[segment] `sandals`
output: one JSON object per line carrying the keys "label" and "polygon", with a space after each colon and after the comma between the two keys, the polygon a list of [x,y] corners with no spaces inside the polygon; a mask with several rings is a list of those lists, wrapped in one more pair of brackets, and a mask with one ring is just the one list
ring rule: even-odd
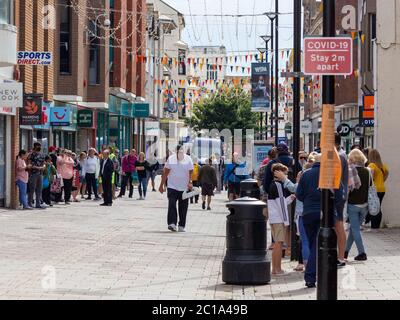
{"label": "sandals", "polygon": [[281,272],[277,273],[272,273],[272,276],[277,277],[289,276],[288,275],[290,274],[287,272],[282,270]]}
{"label": "sandals", "polygon": [[305,268],[304,269],[304,265],[299,264],[295,269],[294,267],[294,271],[299,272],[303,272]]}

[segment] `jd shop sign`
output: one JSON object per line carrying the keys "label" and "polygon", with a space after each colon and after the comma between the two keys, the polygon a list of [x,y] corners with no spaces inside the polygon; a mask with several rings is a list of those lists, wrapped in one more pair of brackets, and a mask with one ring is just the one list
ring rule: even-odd
{"label": "jd shop sign", "polygon": [[77,126],[83,128],[92,128],[93,126],[93,111],[91,110],[78,110],[77,119]]}

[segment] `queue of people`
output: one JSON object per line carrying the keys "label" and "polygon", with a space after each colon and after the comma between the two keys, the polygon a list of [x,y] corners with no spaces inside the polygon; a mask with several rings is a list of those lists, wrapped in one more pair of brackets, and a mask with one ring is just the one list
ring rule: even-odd
{"label": "queue of people", "polygon": [[116,197],[116,190],[121,187],[119,197],[123,197],[128,185],[130,199],[134,189],[133,184],[135,176],[139,184],[138,190],[141,200],[146,199],[148,180],[152,181],[152,191],[156,192],[154,183],[155,173],[159,167],[158,161],[153,157],[150,163],[142,152],[137,156],[136,150],[124,150],[124,156],[120,157],[117,149],[103,147],[100,154],[93,147],[86,152],[81,152],[78,156],[70,150],[50,147],[48,155],[43,154],[41,143],[35,143],[32,151],[21,150],[17,156],[16,167],[16,182],[19,192],[19,200],[24,210],[45,209],[61,202],[68,206],[71,202],[80,202],[79,195],[81,199],[99,201],[103,199],[102,206],[111,206]]}
{"label": "queue of people", "polygon": [[[114,200],[125,196],[127,189],[129,190],[129,198],[133,197],[135,181],[138,186],[139,200],[145,200],[147,196],[148,185],[150,184],[152,192],[156,192],[155,183],[155,178],[160,166],[155,154],[147,159],[143,152],[138,154],[135,149],[129,150],[124,150],[123,155],[119,157],[119,150],[104,146],[99,153],[95,148],[91,148],[86,152],[81,152],[78,156],[70,150],[50,147],[48,156],[44,154],[40,143],[35,143],[33,150],[29,153],[23,149],[18,154],[16,164],[16,183],[19,189],[20,203],[24,210],[45,209],[62,202],[66,205],[83,200],[104,201],[99,206],[112,206]],[[210,158],[204,166],[200,167],[197,162],[183,152],[183,148],[179,146],[175,153],[169,152],[167,157],[164,171],[159,189],[161,193],[168,190],[168,230],[185,232],[187,210],[189,199],[183,199],[183,193],[191,191],[193,187],[201,188],[201,192],[193,196],[197,204],[201,194],[203,210],[211,210],[211,202],[215,190],[220,191],[221,162],[216,164],[216,159]],[[115,194],[120,186],[118,197]]]}
{"label": "queue of people", "polygon": [[[281,267],[282,251],[286,248],[290,248],[290,225],[295,222],[300,243],[300,259],[295,271],[304,271],[306,287],[312,288],[316,286],[317,237],[321,222],[321,191],[319,187],[319,181],[321,162],[321,154],[319,149],[309,155],[301,151],[296,161],[291,157],[285,144],[281,144],[271,150],[267,158],[263,162],[258,176],[259,184],[263,186],[263,195],[262,200],[268,203],[266,213],[271,227],[272,239],[272,276],[280,276],[288,274]],[[346,266],[354,243],[357,249],[357,253],[354,257],[354,261],[367,261],[367,253],[363,242],[361,230],[370,224],[373,231],[381,227],[383,212],[371,214],[369,203],[369,194],[376,188],[381,206],[386,191],[385,182],[389,176],[389,169],[383,162],[378,151],[374,149],[362,150],[356,147],[347,155],[341,145],[341,135],[336,135],[335,140],[337,151],[341,162],[342,172],[340,188],[334,191],[335,207],[335,226],[338,242],[338,268]],[[296,199],[295,210],[295,220],[291,222],[288,205]],[[297,165],[298,176],[294,177],[290,169]],[[345,226],[346,221],[348,225],[348,232],[346,235]]]}

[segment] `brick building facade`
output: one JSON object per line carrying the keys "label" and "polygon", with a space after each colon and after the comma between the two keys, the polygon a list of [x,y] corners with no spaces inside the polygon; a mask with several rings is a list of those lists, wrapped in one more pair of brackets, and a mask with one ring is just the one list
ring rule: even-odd
{"label": "brick building facade", "polygon": [[57,9],[56,50],[57,54],[56,76],[57,82],[55,101],[61,105],[66,105],[79,111],[85,109],[93,113],[94,123],[92,128],[76,128],[76,148],[78,152],[92,146],[99,147],[110,144],[120,148],[130,148],[135,145],[133,132],[138,125],[132,115],[131,108],[137,97],[144,97],[145,71],[145,61],[139,57],[144,56],[145,48],[145,0],[102,0],[92,1],[82,0],[71,2],[67,0],[58,0],[60,4]]}

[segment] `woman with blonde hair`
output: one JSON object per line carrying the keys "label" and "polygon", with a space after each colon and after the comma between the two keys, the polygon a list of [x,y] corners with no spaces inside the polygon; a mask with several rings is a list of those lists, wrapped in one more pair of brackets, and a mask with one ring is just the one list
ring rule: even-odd
{"label": "woman with blonde hair", "polygon": [[[386,182],[389,176],[389,170],[387,166],[382,161],[380,153],[375,149],[371,149],[368,155],[369,159],[369,164],[368,168],[371,170],[377,191],[381,206],[382,206],[382,202],[386,192],[385,182]],[[366,219],[366,223],[371,222],[371,229],[375,230],[380,228],[382,220],[383,215],[381,210],[377,216],[372,216],[368,214]]]}
{"label": "woman with blonde hair", "polygon": [[367,260],[367,256],[365,250],[360,230],[360,228],[368,212],[368,193],[369,187],[372,183],[372,181],[369,170],[365,166],[368,160],[360,149],[355,149],[349,153],[349,165],[355,168],[358,179],[360,183],[354,186],[354,188],[350,189],[348,200],[347,212],[350,224],[350,229],[345,250],[345,259],[347,259],[353,243],[355,242],[358,250],[358,254],[355,258],[356,261],[363,261]]}

